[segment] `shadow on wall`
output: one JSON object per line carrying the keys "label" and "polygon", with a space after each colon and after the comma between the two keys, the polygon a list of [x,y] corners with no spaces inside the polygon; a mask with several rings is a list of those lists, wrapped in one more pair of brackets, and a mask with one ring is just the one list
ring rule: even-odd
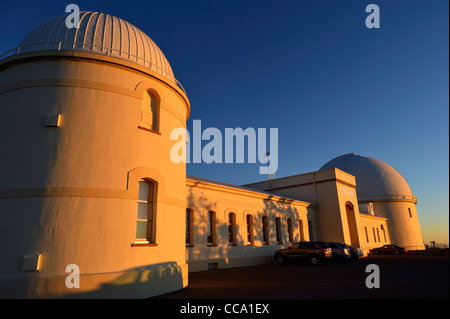
{"label": "shadow on wall", "polygon": [[[224,219],[224,212],[218,209],[217,202],[213,202],[202,192],[195,197],[191,187],[188,194],[189,202],[188,208],[194,209],[193,232],[193,247],[187,246],[188,262],[190,271],[197,268],[193,263],[198,263],[204,265],[196,270],[206,270],[209,264],[217,264],[219,268],[227,268],[232,250],[237,247],[229,244],[228,223]],[[215,231],[215,237],[212,242],[208,242],[207,223],[207,213],[210,211],[215,212],[216,222],[214,227]],[[241,235],[238,226],[236,226],[235,239],[236,245],[242,245],[244,240]],[[196,182],[193,187],[197,186]],[[237,214],[239,212],[233,212]]]}
{"label": "shadow on wall", "polygon": [[[266,200],[264,202],[265,207],[264,210],[269,217],[269,228],[271,244],[278,244],[278,240],[276,218],[280,216],[281,221],[280,229],[281,233],[280,235],[281,243],[283,247],[287,246],[291,243],[289,238],[288,219],[291,219],[292,226],[292,242],[306,241],[313,240],[314,234],[310,233],[314,229],[309,229],[308,225],[310,226],[311,219],[314,219],[314,215],[310,209],[311,208],[306,208],[307,213],[306,216],[302,215],[297,209],[291,205],[294,201],[293,199],[285,198],[282,200],[277,200],[273,201],[274,196],[268,195]],[[303,229],[300,229],[300,220],[301,220]],[[284,195],[275,195],[281,197]]]}
{"label": "shadow on wall", "polygon": [[[80,288],[67,288],[66,283],[67,277],[65,276],[51,280],[44,280],[37,278],[35,282],[31,284],[30,290],[37,292],[43,289],[47,289],[52,292],[51,285],[57,285],[62,294],[51,296],[49,298],[74,299],[84,299],[107,298],[111,299],[134,298],[147,298],[182,289],[183,287],[183,277],[181,268],[174,262],[167,262],[128,269],[121,272],[100,274],[86,275],[80,274]],[[105,283],[96,286],[99,281]]]}
{"label": "shadow on wall", "polygon": [[[262,264],[272,262],[274,251],[286,247],[290,244],[289,237],[287,219],[291,217],[293,233],[292,242],[300,241],[299,220],[302,216],[295,206],[290,205],[294,201],[290,199],[280,200],[274,200],[275,196],[269,194],[265,197],[257,210],[243,208],[241,203],[235,212],[232,204],[219,207],[220,202],[213,201],[196,187],[195,193],[193,189],[198,183],[194,183],[188,194],[188,208],[194,209],[193,246],[187,246],[188,262],[190,271],[198,271],[205,270],[211,265],[210,269],[234,267],[255,264]],[[207,215],[208,211],[214,211],[216,215],[216,237],[214,243],[207,243]],[[234,235],[234,240],[230,240],[228,213],[236,213],[236,229]],[[252,243],[250,242],[247,227],[247,214],[253,215],[253,237]],[[268,244],[264,241],[263,226],[263,216],[268,216]],[[277,236],[276,216],[281,218],[280,230],[281,234]],[[305,239],[309,237],[308,230],[304,230]],[[302,221],[307,225],[307,220]]]}

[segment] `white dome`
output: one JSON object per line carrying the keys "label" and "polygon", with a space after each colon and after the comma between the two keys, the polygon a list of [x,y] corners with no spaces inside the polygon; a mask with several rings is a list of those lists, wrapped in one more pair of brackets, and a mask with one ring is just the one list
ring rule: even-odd
{"label": "white dome", "polygon": [[350,174],[356,177],[357,195],[360,200],[380,199],[384,197],[416,200],[412,192],[410,187],[404,177],[398,171],[388,164],[379,160],[350,153],[345,155],[340,156],[330,161],[319,169],[322,170],[333,168],[337,168]]}
{"label": "white dome", "polygon": [[163,53],[155,43],[143,32],[131,24],[119,18],[104,13],[81,11],[80,18],[79,28],[67,28],[66,23],[66,18],[69,13],[53,18],[43,23],[30,32],[22,41],[19,46],[17,53],[29,52],[45,50],[72,51],[85,51],[110,56],[127,60],[146,67],[158,73],[175,84],[176,82],[171,67]]}

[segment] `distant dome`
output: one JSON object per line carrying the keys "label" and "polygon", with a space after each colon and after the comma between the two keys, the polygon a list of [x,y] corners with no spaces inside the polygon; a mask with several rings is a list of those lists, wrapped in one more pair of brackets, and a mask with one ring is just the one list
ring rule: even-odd
{"label": "distant dome", "polygon": [[319,169],[322,170],[333,168],[337,168],[350,174],[356,177],[357,194],[359,200],[366,200],[382,198],[384,197],[404,199],[416,199],[412,192],[410,187],[404,177],[398,171],[388,164],[382,161],[373,158],[361,156],[351,153],[334,158]]}
{"label": "distant dome", "polygon": [[65,20],[69,13],[50,19],[38,26],[27,35],[20,43],[18,53],[46,50],[73,51],[83,51],[105,55],[128,60],[153,70],[172,82],[176,83],[171,67],[163,53],[155,43],[143,32],[131,24],[119,18],[104,13],[82,11],[80,14],[80,21],[79,28],[67,28]]}

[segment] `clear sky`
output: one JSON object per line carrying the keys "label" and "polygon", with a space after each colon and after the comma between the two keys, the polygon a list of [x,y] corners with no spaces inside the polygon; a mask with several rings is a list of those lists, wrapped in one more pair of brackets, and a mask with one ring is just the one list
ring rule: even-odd
{"label": "clear sky", "polygon": [[[191,103],[191,114],[187,126],[191,130],[193,120],[202,120],[202,128],[215,127],[224,132],[225,128],[278,128],[279,141],[277,178],[317,170],[330,159],[346,153],[354,153],[379,159],[393,166],[406,178],[418,200],[417,208],[425,242],[432,240],[448,243],[449,213],[449,39],[449,0],[371,0],[265,1],[261,0],[203,1],[71,1],[0,1],[0,53],[14,48],[33,27],[54,16],[64,13],[66,5],[76,2],[82,10],[108,13],[119,17],[137,26],[155,41],[167,57],[177,78],[185,88]],[[268,178],[258,173],[259,164],[187,164],[188,174],[241,185]],[[380,7],[380,29],[366,29],[366,6],[372,2]]]}

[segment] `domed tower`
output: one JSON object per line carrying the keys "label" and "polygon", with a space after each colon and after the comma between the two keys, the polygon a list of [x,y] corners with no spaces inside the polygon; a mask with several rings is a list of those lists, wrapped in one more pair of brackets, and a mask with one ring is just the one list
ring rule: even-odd
{"label": "domed tower", "polygon": [[3,219],[0,227],[2,262],[0,266],[0,297],[103,297],[136,298],[152,296],[183,288],[187,283],[187,267],[185,257],[186,164],[174,164],[170,158],[170,133],[174,128],[185,127],[190,108],[187,96],[176,80],[169,63],[160,49],[146,34],[128,22],[110,15],[96,12],[81,12],[79,28],[67,28],[65,15],[53,18],[38,26],[27,35],[16,49],[0,61],[0,138],[2,149],[0,160],[0,209]]}
{"label": "domed tower", "polygon": [[410,187],[405,179],[396,169],[384,162],[373,158],[357,155],[353,153],[340,156],[330,161],[319,169],[322,170],[333,168],[337,168],[346,172],[356,177],[356,190],[359,204],[373,203],[373,209],[375,214],[379,216],[388,218],[388,225],[391,243],[404,247],[410,250],[424,249],[424,245],[416,209],[417,199],[413,194]]}

